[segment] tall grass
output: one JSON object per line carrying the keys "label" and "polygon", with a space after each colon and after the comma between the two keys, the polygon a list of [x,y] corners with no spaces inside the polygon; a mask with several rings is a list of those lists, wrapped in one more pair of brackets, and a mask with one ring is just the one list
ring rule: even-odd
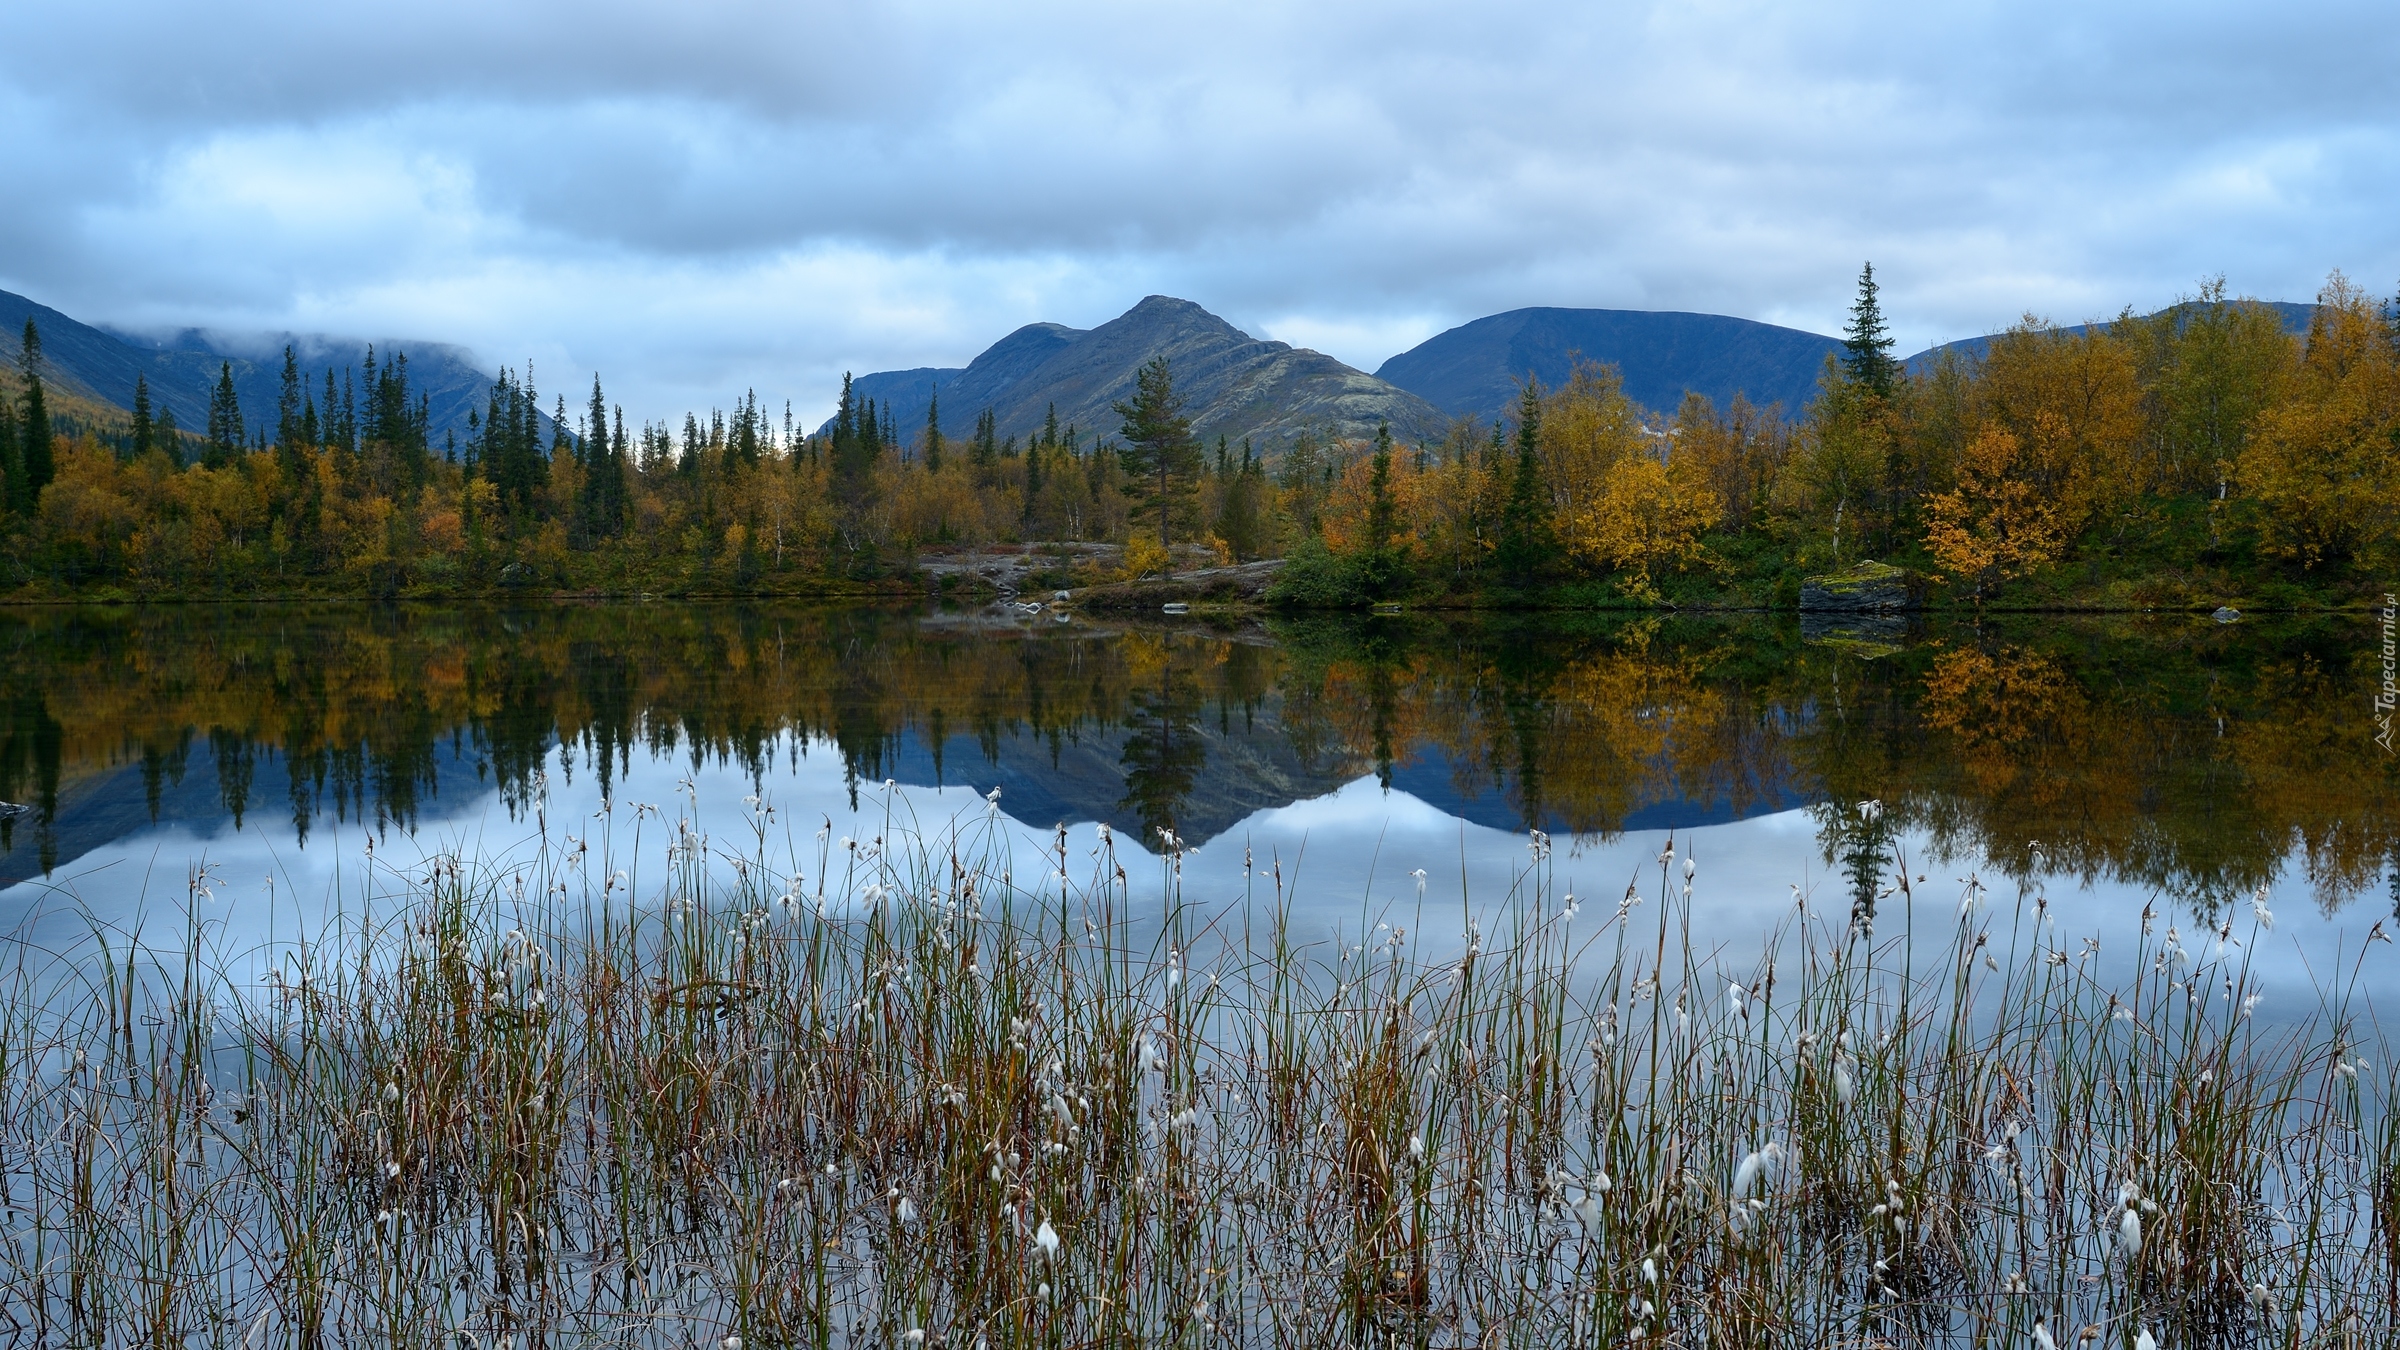
{"label": "tall grass", "polygon": [[731,847],[659,807],[618,808],[612,838],[545,838],[523,856],[372,867],[370,892],[308,942],[224,955],[200,873],[178,942],[15,954],[0,1001],[0,1333],[38,1345],[1764,1345],[2389,1344],[2400,1271],[2400,1172],[2389,1054],[2331,981],[2318,1008],[2269,1021],[2246,963],[2265,911],[2183,932],[2154,915],[2130,958],[2063,936],[2043,899],[1927,898],[1897,862],[1873,915],[1801,907],[1737,966],[1690,936],[1699,876],[1671,847],[1621,901],[1560,896],[1539,835],[1515,891],[1472,913],[1432,904],[1362,919],[1345,940],[1304,941],[1279,870],[1265,869],[1246,908],[1183,906],[1167,840],[1163,905],[1100,846],[1025,840],[992,815],[858,840],[801,836],[759,805]]}

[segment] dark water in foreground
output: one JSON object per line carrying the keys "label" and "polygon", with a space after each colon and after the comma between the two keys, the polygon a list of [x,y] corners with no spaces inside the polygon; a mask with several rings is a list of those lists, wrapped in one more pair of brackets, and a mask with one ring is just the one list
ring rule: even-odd
{"label": "dark water in foreground", "polygon": [[1615,895],[1672,829],[1710,869],[1704,896],[1736,936],[1805,890],[1822,898],[1870,890],[1895,846],[1929,868],[2045,887],[2106,927],[2155,900],[2206,915],[2265,889],[2300,952],[2348,944],[2400,906],[2400,765],[2373,743],[2374,631],[2365,617],[2237,623],[2045,619],[1888,635],[1804,634],[1791,618],[1314,619],[1227,629],[805,607],[600,605],[497,610],[270,607],[0,612],[0,799],[25,808],[0,824],[0,929],[69,903],[126,924],[183,899],[189,867],[205,860],[230,903],[321,895],[359,849],[504,851],[540,828],[574,832],[605,803],[672,802],[727,829],[762,795],[794,830],[867,836],[895,809],[921,823],[998,804],[1030,837],[1108,822],[1128,844],[1171,829],[1193,846],[1184,882],[1206,899],[1257,896],[1277,862],[1329,916],[1435,896],[1499,898],[1534,829],[1556,837],[1567,884]]}

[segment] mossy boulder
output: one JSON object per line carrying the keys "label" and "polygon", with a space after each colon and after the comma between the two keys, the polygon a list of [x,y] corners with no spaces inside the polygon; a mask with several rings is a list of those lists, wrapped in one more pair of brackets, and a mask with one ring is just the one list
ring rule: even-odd
{"label": "mossy boulder", "polygon": [[1832,573],[1804,578],[1800,588],[1799,607],[1802,611],[1841,612],[1887,611],[1910,610],[1921,606],[1922,587],[1914,575],[1905,569],[1869,559]]}

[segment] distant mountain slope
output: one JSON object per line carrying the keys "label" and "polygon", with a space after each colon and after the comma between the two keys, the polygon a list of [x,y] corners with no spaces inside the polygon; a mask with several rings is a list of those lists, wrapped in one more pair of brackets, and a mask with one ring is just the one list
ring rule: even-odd
{"label": "distant mountain slope", "polygon": [[[1908,358],[1905,365],[1912,373],[1928,366],[1943,352],[1952,352],[1964,359],[1971,360],[1983,357],[1997,333],[1940,344]],[[2260,305],[2277,313],[2286,331],[2299,336],[2306,335],[2315,310],[2313,303],[2241,300],[2230,303]],[[2080,324],[2062,328],[2063,332],[2080,334],[2100,325]]]}
{"label": "distant mountain slope", "polygon": [[[222,367],[230,363],[241,408],[248,424],[272,432],[280,386],[282,347],[293,344],[314,397],[321,394],[324,368],[355,370],[364,361],[366,342],[302,335],[227,336],[194,330],[163,336],[124,334],[88,325],[22,296],[0,290],[0,344],[13,358],[16,339],[30,315],[42,335],[46,380],[101,403],[129,409],[137,376],[147,376],[154,407],[172,411],[180,428],[194,433],[205,428],[211,395]],[[429,342],[377,342],[375,348],[379,363],[403,352],[408,358],[411,388],[427,395],[433,443],[438,447],[446,430],[466,438],[468,411],[482,409],[495,372],[482,370],[466,349]],[[576,402],[589,391],[566,387],[545,392]]]}
{"label": "distant mountain slope", "polygon": [[1206,441],[1252,439],[1263,449],[1282,446],[1310,427],[1365,438],[1385,423],[1401,441],[1439,440],[1448,419],[1426,401],[1320,353],[1252,338],[1191,301],[1153,295],[1112,321],[1086,332],[1053,324],[1030,324],[1001,340],[952,378],[939,371],[878,373],[853,380],[853,393],[865,398],[886,389],[897,430],[912,442],[922,431],[926,404],[903,375],[937,377],[945,435],[965,436],[983,408],[993,409],[1000,435],[1024,438],[1040,428],[1054,407],[1060,423],[1113,436],[1120,422],[1112,405],[1132,396],[1137,368],[1155,356],[1167,356],[1197,433]]}
{"label": "distant mountain slope", "polygon": [[1617,366],[1630,398],[1652,410],[1672,415],[1687,390],[1704,393],[1723,407],[1738,389],[1758,404],[1780,402],[1789,415],[1812,399],[1825,355],[1840,351],[1839,339],[1734,317],[1691,313],[1537,307],[1507,311],[1452,328],[1384,362],[1377,376],[1420,396],[1447,413],[1491,417],[1510,409],[1528,372],[1549,388],[1567,380],[1574,356]]}

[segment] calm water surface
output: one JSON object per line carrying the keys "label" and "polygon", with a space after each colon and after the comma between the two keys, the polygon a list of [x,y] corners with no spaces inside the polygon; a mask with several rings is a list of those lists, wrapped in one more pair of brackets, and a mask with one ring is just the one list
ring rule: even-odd
{"label": "calm water surface", "polygon": [[2266,898],[2280,922],[2259,957],[2295,986],[2357,968],[2369,993],[2400,990],[2400,960],[2361,941],[2400,907],[2400,764],[2374,744],[2375,633],[2365,617],[2236,623],[2046,619],[1885,632],[1805,632],[1791,618],[1339,619],[1211,628],[848,608],[598,605],[482,610],[269,607],[0,612],[0,799],[22,808],[0,822],[0,930],[49,947],[102,928],[179,928],[193,868],[206,867],[214,920],[236,938],[288,931],[356,898],[369,848],[388,866],[442,851],[521,857],[537,838],[596,840],[633,862],[665,846],[653,803],[738,849],[760,830],[813,864],[817,842],[987,821],[992,799],[1031,869],[1061,824],[1082,858],[1108,825],[1136,896],[1159,895],[1161,830],[1181,837],[1186,899],[1254,911],[1283,891],[1301,929],[1329,933],[1383,917],[1448,934],[1511,904],[1538,830],[1549,837],[1553,890],[1614,899],[1636,878],[1654,893],[1661,849],[1700,860],[1699,924],[1729,947],[1754,949],[1800,896],[1823,912],[1875,901],[1899,856],[1953,907],[1962,877],[1980,876],[2000,900],[2046,892],[2068,931],[2129,938],[2145,905],[2192,926]]}

